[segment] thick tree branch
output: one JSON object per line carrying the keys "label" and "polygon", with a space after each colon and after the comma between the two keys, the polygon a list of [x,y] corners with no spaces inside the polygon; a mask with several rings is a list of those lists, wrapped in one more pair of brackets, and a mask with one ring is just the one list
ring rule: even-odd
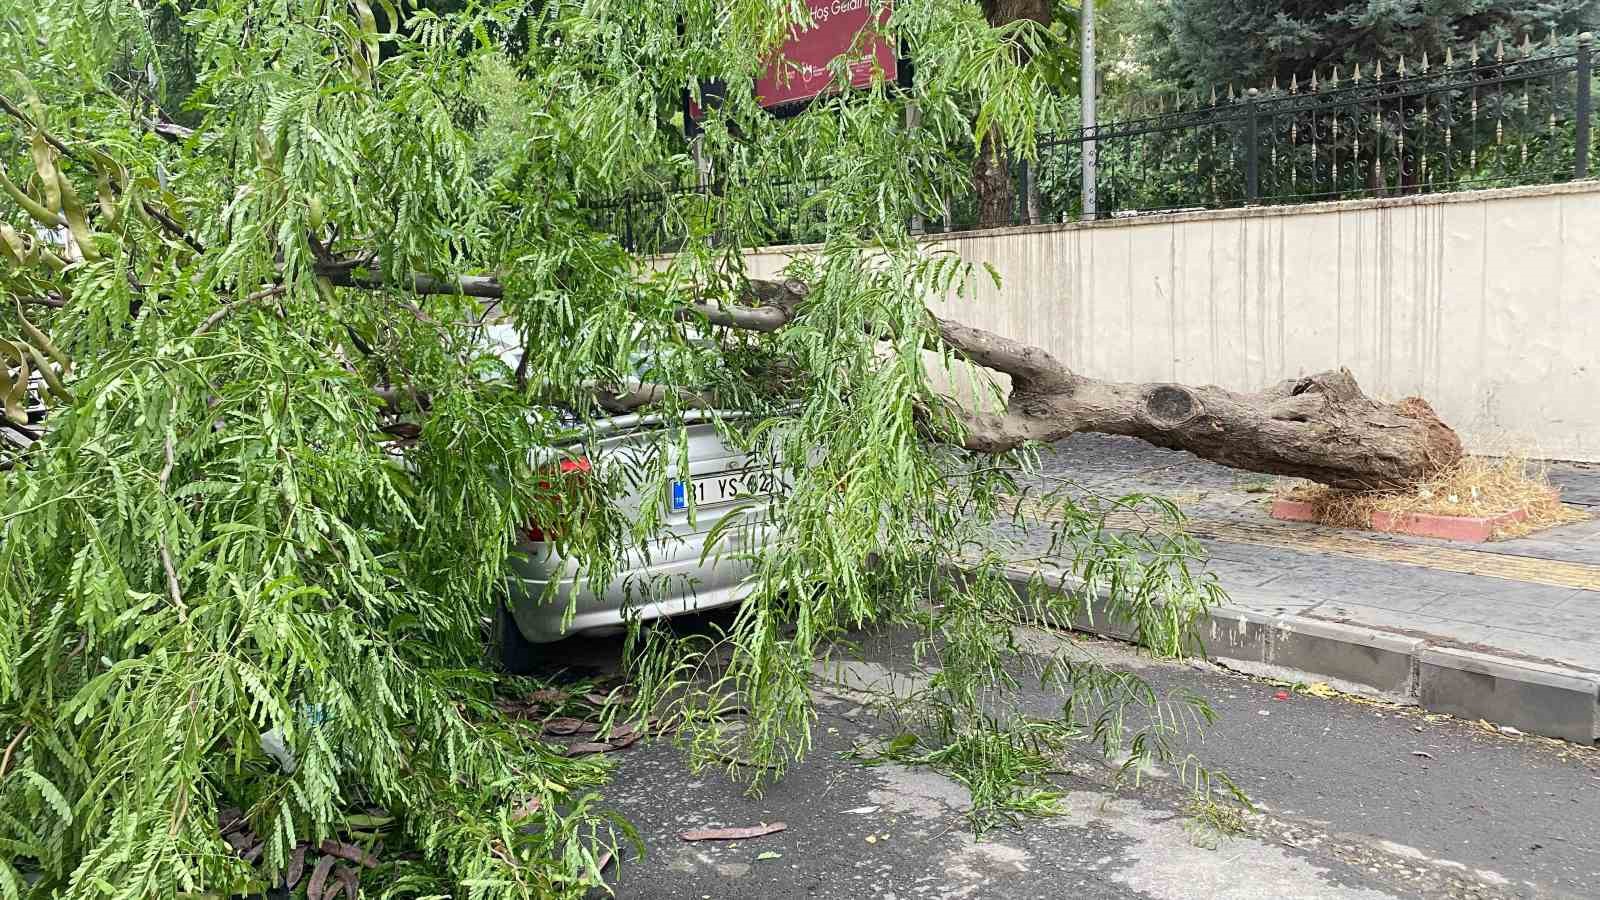
{"label": "thick tree branch", "polygon": [[1158,446],[1184,450],[1225,465],[1254,472],[1307,478],[1332,486],[1351,489],[1399,488],[1457,462],[1463,451],[1458,437],[1420,397],[1389,404],[1366,397],[1347,369],[1287,381],[1255,394],[1168,383],[1134,384],[1094,380],[1079,376],[1064,390],[1014,386],[1004,415],[964,415],[966,447],[988,453],[1013,449],[1029,441],[1055,441],[1083,431],[1138,437]]}
{"label": "thick tree branch", "polygon": [[639,383],[622,390],[595,389],[595,397],[600,406],[608,412],[615,414],[631,412],[647,406],[661,404],[670,393],[678,396],[688,407],[713,407],[717,405],[713,396],[702,392],[681,390],[666,385],[646,383]]}
{"label": "thick tree branch", "polygon": [[[464,275],[443,278],[417,273],[410,276],[411,284],[401,286],[412,293],[423,295],[443,294],[495,299],[503,298],[503,287],[494,276]],[[358,260],[347,260],[317,264],[314,268],[315,274],[328,278],[335,286],[371,289],[390,287],[369,256]]]}
{"label": "thick tree branch", "polygon": [[[682,319],[702,318],[715,325],[762,332],[774,331],[791,322],[810,291],[803,282],[793,279],[784,281],[754,280],[749,282],[745,302],[737,305],[720,305],[703,302],[690,302],[679,314]],[[503,299],[504,289],[497,277],[485,275],[457,275],[442,277],[414,272],[403,289],[418,295],[460,295],[489,299]],[[371,289],[390,287],[372,255],[361,256],[316,264],[315,274],[328,278],[335,286]]]}
{"label": "thick tree branch", "polygon": [[[1010,376],[1012,387],[1004,413],[983,413],[952,407],[949,411],[962,430],[964,447],[979,452],[1004,452],[1034,441],[1055,441],[1081,431],[1128,435],[1248,471],[1303,477],[1337,487],[1357,489],[1394,488],[1422,479],[1461,458],[1460,439],[1420,397],[1385,404],[1367,397],[1348,371],[1327,372],[1284,382],[1255,394],[1169,383],[1132,384],[1098,380],[1080,375],[1040,348],[966,324],[933,317],[939,341],[970,363]],[[678,316],[756,332],[773,332],[792,322],[804,307],[808,287],[797,281],[750,280],[742,302],[731,306],[691,301]],[[417,274],[406,287],[418,294],[447,293],[496,299],[504,293],[499,281],[490,276],[439,277]],[[642,385],[619,392],[602,392],[601,405],[615,413],[661,402],[668,387]],[[357,263],[341,262],[318,271],[340,285],[373,288],[385,286],[382,278]]]}
{"label": "thick tree branch", "polygon": [[1068,390],[1076,381],[1078,377],[1046,351],[985,330],[936,317],[935,321],[942,341],[960,356],[977,365],[1009,375],[1015,384],[1024,385],[1036,390]]}

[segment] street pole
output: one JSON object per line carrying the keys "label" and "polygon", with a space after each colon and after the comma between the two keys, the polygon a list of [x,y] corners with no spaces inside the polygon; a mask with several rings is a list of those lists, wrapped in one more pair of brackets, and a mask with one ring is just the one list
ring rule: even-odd
{"label": "street pole", "polygon": [[[1097,88],[1094,25],[1094,0],[1082,0],[1080,16],[1081,44],[1080,78],[1081,96],[1081,122],[1086,134],[1092,134],[1096,121],[1096,98]],[[1092,220],[1097,216],[1097,198],[1096,194],[1097,164],[1096,142],[1091,138],[1081,142],[1082,184],[1082,218]]]}

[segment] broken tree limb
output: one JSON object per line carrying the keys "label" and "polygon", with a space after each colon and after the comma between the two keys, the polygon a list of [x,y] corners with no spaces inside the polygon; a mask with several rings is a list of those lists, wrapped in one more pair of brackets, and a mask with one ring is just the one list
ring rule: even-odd
{"label": "broken tree limb", "polygon": [[[503,298],[502,284],[493,276],[479,275],[462,275],[443,278],[421,273],[415,273],[410,276],[411,283],[399,288],[417,294],[434,294],[461,295],[491,299]],[[315,275],[327,277],[334,286],[374,289],[389,287],[374,261],[369,257],[364,256],[358,259],[316,263],[314,269]]]}
{"label": "broken tree limb", "polygon": [[[1386,404],[1366,396],[1351,373],[1343,369],[1287,380],[1256,393],[1170,383],[1124,383],[1095,379],[1078,374],[1043,349],[966,324],[933,317],[939,340],[958,356],[972,364],[1010,376],[1012,386],[1003,413],[976,412],[951,403],[948,410],[962,431],[961,443],[969,450],[991,453],[1010,451],[1030,442],[1051,442],[1081,431],[1125,435],[1247,471],[1304,478],[1345,489],[1396,489],[1427,477],[1461,459],[1459,436],[1419,397]],[[752,280],[737,304],[687,303],[679,317],[756,332],[775,332],[802,313],[809,287],[800,281]],[[418,274],[404,287],[417,294],[444,293],[499,299],[504,291],[492,276],[440,277]],[[661,401],[666,389],[648,384],[607,393],[603,405],[615,413]],[[338,285],[373,288],[385,286],[376,269],[345,262],[318,268]]]}
{"label": "broken tree limb", "polygon": [[986,452],[1002,452],[1032,441],[1052,442],[1082,431],[1133,436],[1162,447],[1184,450],[1217,463],[1249,471],[1305,478],[1335,487],[1360,490],[1404,487],[1458,461],[1463,451],[1458,437],[1420,397],[1389,405],[1367,397],[1346,369],[1289,380],[1255,394],[1169,383],[1130,384],[1075,377],[1068,383],[1044,387],[1013,375],[1013,387],[1003,414],[979,414],[956,409],[965,431],[965,447]]}

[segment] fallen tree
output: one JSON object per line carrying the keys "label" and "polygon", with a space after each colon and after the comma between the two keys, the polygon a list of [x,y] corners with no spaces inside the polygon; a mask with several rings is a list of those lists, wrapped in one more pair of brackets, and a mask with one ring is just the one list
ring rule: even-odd
{"label": "fallen tree", "polygon": [[[939,345],[976,365],[1010,377],[1010,389],[1003,414],[957,408],[963,446],[976,452],[1001,453],[1086,432],[1131,436],[1241,470],[1303,478],[1337,488],[1368,490],[1400,488],[1420,481],[1459,462],[1463,451],[1458,436],[1421,397],[1386,403],[1367,397],[1347,369],[1287,379],[1255,394],[1164,382],[1140,384],[1105,381],[1078,374],[1040,348],[960,322],[932,316]],[[808,287],[798,280],[746,280],[735,304],[686,303],[679,317],[740,330],[773,333],[803,313]],[[419,294],[443,293],[497,299],[505,293],[497,278],[483,276],[440,278],[418,275],[411,278],[410,290]],[[619,413],[660,402],[669,388],[662,385],[638,385],[606,396],[605,408]],[[381,280],[350,278],[350,263],[327,267],[344,285],[377,287]]]}
{"label": "fallen tree", "polygon": [[[482,624],[500,602],[512,535],[538,521],[584,580],[606,585],[659,534],[660,508],[627,516],[606,500],[629,481],[666,494],[685,414],[709,400],[742,416],[717,420],[721,434],[789,475],[737,620],[714,639],[646,633],[628,662],[639,720],[669,716],[699,761],[771,778],[809,749],[814,665],[864,627],[912,628],[935,679],[902,706],[921,760],[953,769],[973,788],[975,825],[1053,808],[1049,755],[1087,741],[1136,765],[1167,759],[1199,790],[1214,784],[1172,740],[1206,713],[1065,649],[1041,669],[1064,709],[1048,722],[1005,705],[1018,619],[1070,620],[1097,593],[1152,651],[1183,654],[1219,586],[1189,565],[1199,551],[1174,529],[1116,533],[1091,499],[1049,495],[1052,549],[1082,589],[1016,591],[1004,576],[1016,549],[997,528],[1028,479],[1031,444],[1085,429],[1132,434],[1226,463],[1350,484],[1390,483],[1443,461],[1455,444],[1422,404],[1376,405],[1340,375],[1248,396],[1207,388],[1099,383],[1016,341],[932,315],[926,301],[959,294],[972,270],[911,240],[905,223],[970,182],[971,166],[946,141],[1022,149],[1057,106],[1047,77],[971,2],[903,0],[890,24],[915,60],[921,126],[904,128],[907,98],[880,88],[829,97],[795,118],[770,121],[749,83],[791,26],[795,3],[643,4],[622,0],[561,4],[408,5],[407,17],[355,0],[117,4],[43,0],[0,28],[0,52],[24,70],[0,88],[0,356],[4,356],[0,550],[0,893],[79,898],[255,895],[315,864],[314,884],[376,882],[396,895],[577,898],[596,886],[627,829],[599,807],[600,762],[569,758],[496,702],[527,687],[487,668]],[[730,85],[700,145],[724,189],[661,199],[678,251],[666,263],[629,250],[599,221],[600,199],[698,176],[669,118],[701,77]],[[770,175],[782,166],[812,176],[820,249],[778,282],[745,277],[742,251],[765,240]],[[662,424],[635,465],[585,476],[569,495],[540,461],[609,411],[648,408]],[[960,358],[1011,378],[1003,410],[957,407],[930,379],[929,353]],[[512,362],[484,347],[488,305],[526,349]],[[382,837],[381,862],[348,844],[355,832]]]}

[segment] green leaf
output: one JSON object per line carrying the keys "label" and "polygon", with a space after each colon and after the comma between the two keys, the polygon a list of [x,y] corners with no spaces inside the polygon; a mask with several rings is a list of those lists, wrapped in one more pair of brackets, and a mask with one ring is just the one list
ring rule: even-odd
{"label": "green leaf", "polygon": [[62,821],[64,825],[70,825],[73,819],[71,806],[59,789],[55,784],[38,772],[32,769],[26,769],[21,773],[26,780],[35,786],[51,808]]}

